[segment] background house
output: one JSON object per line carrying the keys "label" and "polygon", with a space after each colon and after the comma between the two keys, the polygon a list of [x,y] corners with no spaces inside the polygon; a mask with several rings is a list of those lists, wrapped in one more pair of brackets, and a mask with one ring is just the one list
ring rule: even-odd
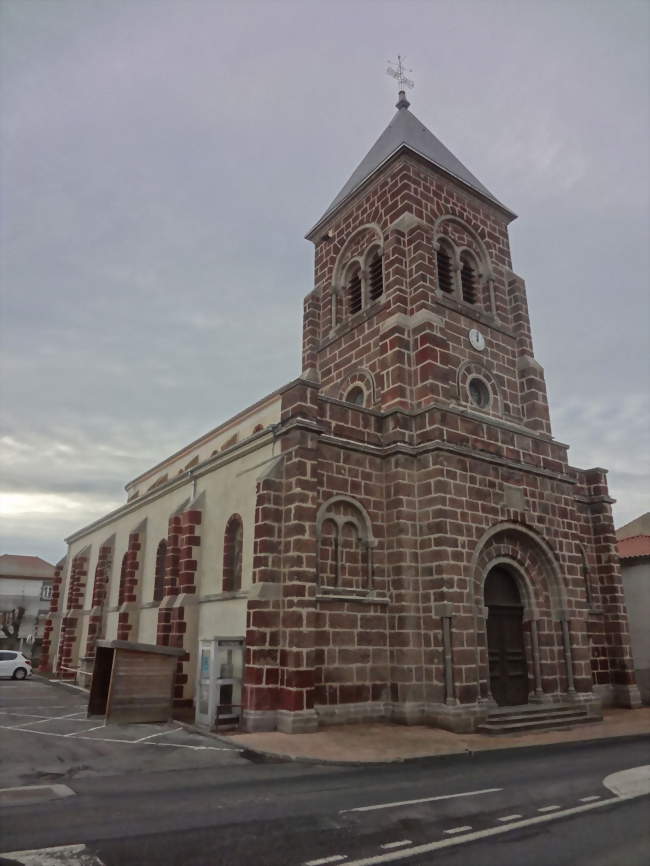
{"label": "background house", "polygon": [[49,609],[54,571],[54,566],[39,557],[4,554],[0,556],[0,647],[7,649],[19,649],[36,660],[38,659],[44,625]]}
{"label": "background house", "polygon": [[649,511],[617,530],[618,548],[629,622],[632,650],[635,666],[636,680],[644,703],[650,705],[650,512]]}

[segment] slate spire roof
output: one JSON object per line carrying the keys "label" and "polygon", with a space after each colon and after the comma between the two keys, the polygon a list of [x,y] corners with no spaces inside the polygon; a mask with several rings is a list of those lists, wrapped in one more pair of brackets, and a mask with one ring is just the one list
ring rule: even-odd
{"label": "slate spire roof", "polygon": [[458,180],[514,217],[515,215],[493,195],[415,115],[409,111],[410,104],[406,98],[404,91],[400,91],[399,99],[396,105],[397,111],[388,125],[311,231],[307,234],[308,238],[373,175],[392,157],[404,148],[408,149],[431,163],[448,175]]}

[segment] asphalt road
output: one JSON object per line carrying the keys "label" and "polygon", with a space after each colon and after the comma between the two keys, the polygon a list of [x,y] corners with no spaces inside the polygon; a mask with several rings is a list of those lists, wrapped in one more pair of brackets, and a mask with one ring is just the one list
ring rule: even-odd
{"label": "asphalt road", "polygon": [[[650,738],[565,746],[420,760],[399,765],[369,766],[316,766],[292,763],[256,764],[233,752],[210,752],[203,748],[147,747],[153,741],[113,743],[111,747],[129,753],[131,771],[69,773],[64,779],[75,795],[33,804],[5,806],[0,811],[0,852],[64,845],[72,846],[55,861],[22,857],[13,862],[35,864],[55,862],[72,866],[259,866],[372,866],[386,863],[479,866],[606,866],[646,866],[650,860],[650,795],[624,800],[606,779],[614,774],[650,763]],[[49,738],[22,730],[0,731],[25,743]],[[77,750],[101,745],[71,736]],[[2,773],[13,759],[5,751],[2,756]],[[170,752],[174,754],[174,767],[164,766]],[[63,736],[51,738],[58,746]]]}

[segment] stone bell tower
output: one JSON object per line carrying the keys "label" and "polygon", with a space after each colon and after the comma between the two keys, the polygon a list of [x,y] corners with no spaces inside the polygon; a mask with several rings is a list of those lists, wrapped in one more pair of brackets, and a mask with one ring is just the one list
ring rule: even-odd
{"label": "stone bell tower", "polygon": [[256,581],[264,585],[250,602],[245,724],[294,731],[356,718],[384,718],[408,723],[425,721],[458,730],[472,730],[498,705],[569,705],[598,718],[602,702],[635,705],[637,698],[605,469],[579,470],[568,465],[567,446],[552,439],[543,369],[534,357],[524,281],[512,271],[508,227],[515,216],[415,117],[402,90],[392,120],[307,236],[315,245],[315,285],[304,302],[303,375],[284,390],[282,419],[277,431],[279,461],[258,486],[259,513],[267,515],[256,533]]}

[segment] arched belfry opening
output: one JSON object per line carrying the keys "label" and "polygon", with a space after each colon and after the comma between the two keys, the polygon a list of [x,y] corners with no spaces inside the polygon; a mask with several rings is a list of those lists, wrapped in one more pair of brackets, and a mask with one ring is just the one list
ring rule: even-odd
{"label": "arched belfry opening", "polygon": [[494,566],[485,579],[484,594],[485,605],[488,609],[487,634],[490,683],[490,692],[499,706],[516,706],[528,703],[528,675],[524,639],[523,616],[524,605],[516,581],[508,569],[501,566]]}

